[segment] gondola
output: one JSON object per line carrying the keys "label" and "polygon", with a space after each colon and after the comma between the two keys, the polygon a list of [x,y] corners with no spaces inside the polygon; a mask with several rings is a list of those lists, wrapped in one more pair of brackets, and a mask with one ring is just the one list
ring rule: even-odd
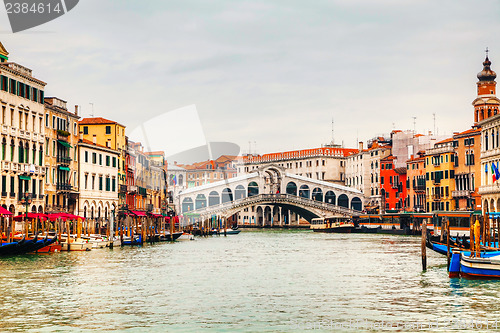
{"label": "gondola", "polygon": [[3,243],[0,247],[0,256],[9,255],[19,244],[19,242],[11,242],[9,243]]}
{"label": "gondola", "polygon": [[37,247],[38,237],[37,235],[33,238],[25,241],[19,244],[12,253],[8,253],[11,255],[17,255],[26,253],[31,251]]}
{"label": "gondola", "polygon": [[49,246],[56,242],[58,238],[57,239],[57,235],[52,238],[48,238],[48,236],[47,236],[43,239],[41,243],[37,242],[37,245],[35,249],[29,252],[36,252],[44,248],[45,247]]}
{"label": "gondola", "polygon": [[172,234],[172,238],[171,235],[168,233],[164,235],[160,235],[159,241],[170,241],[174,240],[174,241],[180,237],[181,235],[182,237],[183,232],[175,232]]}

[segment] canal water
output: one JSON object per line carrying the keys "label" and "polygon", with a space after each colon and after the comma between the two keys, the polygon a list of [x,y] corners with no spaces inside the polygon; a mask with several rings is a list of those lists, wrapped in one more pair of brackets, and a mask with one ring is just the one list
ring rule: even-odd
{"label": "canal water", "polygon": [[193,241],[159,244],[151,246],[94,250],[84,253],[62,253],[47,255],[32,255],[0,259],[0,331],[15,331],[65,332],[72,331],[177,332],[261,332],[343,331],[347,332],[391,330],[397,331],[448,330],[466,325],[482,325],[482,331],[495,325],[500,309],[500,283],[447,278],[444,256],[429,252],[427,272],[421,272],[420,239],[415,237],[352,234],[348,235],[313,233],[309,231],[244,230],[238,235],[202,238]]}

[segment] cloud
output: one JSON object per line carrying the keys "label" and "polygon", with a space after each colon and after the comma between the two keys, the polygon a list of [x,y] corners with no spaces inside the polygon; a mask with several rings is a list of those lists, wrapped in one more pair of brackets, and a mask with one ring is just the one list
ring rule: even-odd
{"label": "cloud", "polygon": [[492,2],[477,16],[477,4],[465,0],[437,2],[427,1],[323,1],[307,2],[295,0],[279,1],[146,1],[108,1],[86,0],[66,15],[29,33],[2,36],[2,41],[11,53],[11,59],[33,69],[35,76],[49,83],[46,92],[82,106],[84,115],[89,116],[89,102],[94,103],[96,115],[116,120],[132,129],[144,120],[187,105],[196,104],[207,140],[234,142],[245,148],[249,141],[257,141],[260,152],[318,146],[331,138],[331,117],[335,118],[335,138],[355,147],[357,139],[365,140],[396,127],[402,129],[413,129],[413,116],[417,116],[417,131],[433,129],[432,114],[436,113],[440,133],[466,129],[473,123],[471,102],[475,96],[475,74],[481,70],[485,47],[489,45],[493,69],[500,69],[500,46],[492,36],[500,27],[498,20],[500,4]]}

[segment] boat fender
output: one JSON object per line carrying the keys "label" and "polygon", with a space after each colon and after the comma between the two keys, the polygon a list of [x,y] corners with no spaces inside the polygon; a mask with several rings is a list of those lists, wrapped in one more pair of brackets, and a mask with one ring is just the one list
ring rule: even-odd
{"label": "boat fender", "polygon": [[460,252],[456,253],[454,252],[451,257],[449,271],[449,277],[451,278],[455,278],[459,276],[460,270],[460,260],[461,254]]}

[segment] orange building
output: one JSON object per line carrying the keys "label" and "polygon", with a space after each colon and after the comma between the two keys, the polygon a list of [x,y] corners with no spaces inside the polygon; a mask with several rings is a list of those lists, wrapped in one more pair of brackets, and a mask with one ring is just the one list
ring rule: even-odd
{"label": "orange building", "polygon": [[236,162],[236,156],[223,155],[215,160],[210,160],[201,162],[197,162],[190,165],[173,164],[186,170],[186,184],[188,188],[193,187],[200,186],[227,179],[232,178],[237,176],[237,170],[235,166]]}
{"label": "orange building", "polygon": [[407,185],[406,183],[407,191],[407,197],[408,207],[410,211],[419,212],[425,211],[426,201],[425,193],[426,185],[426,181],[425,158],[423,157],[425,153],[424,151],[417,153],[417,157],[412,156],[410,160],[407,161]]}

